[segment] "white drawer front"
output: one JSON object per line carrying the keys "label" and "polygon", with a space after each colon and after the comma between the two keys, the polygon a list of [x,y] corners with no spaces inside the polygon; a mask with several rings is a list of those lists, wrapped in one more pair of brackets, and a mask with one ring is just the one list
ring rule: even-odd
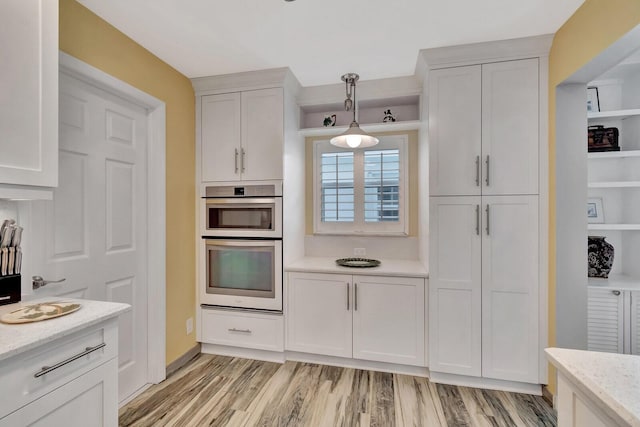
{"label": "white drawer front", "polygon": [[[8,359],[4,361],[0,370],[0,397],[0,418],[42,396],[117,356],[117,318],[108,321],[46,344]],[[45,367],[49,368],[47,373],[42,372]],[[82,353],[88,353],[79,357]]]}
{"label": "white drawer front", "polygon": [[284,351],[284,335],[283,316],[248,312],[242,312],[222,311],[210,309],[202,309],[202,339],[204,343],[224,345],[274,351]]}

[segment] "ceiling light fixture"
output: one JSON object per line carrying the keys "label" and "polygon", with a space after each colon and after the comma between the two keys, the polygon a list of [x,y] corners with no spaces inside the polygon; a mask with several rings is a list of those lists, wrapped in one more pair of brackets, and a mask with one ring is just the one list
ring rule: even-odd
{"label": "ceiling light fixture", "polygon": [[353,111],[353,120],[347,130],[343,133],[331,139],[330,143],[335,146],[343,148],[364,148],[376,145],[379,141],[376,137],[369,135],[360,128],[356,120],[356,83],[359,79],[359,75],[354,73],[347,73],[340,78],[346,83],[346,98],[344,102],[344,107],[346,111]]}

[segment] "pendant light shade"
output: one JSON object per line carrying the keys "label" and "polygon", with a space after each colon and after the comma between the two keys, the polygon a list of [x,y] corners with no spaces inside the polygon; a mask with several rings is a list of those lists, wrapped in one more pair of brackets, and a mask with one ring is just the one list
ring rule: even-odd
{"label": "pendant light shade", "polygon": [[374,146],[380,141],[375,137],[368,134],[362,130],[356,120],[356,95],[355,91],[356,83],[359,78],[358,74],[353,73],[349,73],[342,76],[342,80],[346,83],[346,98],[344,103],[346,111],[353,110],[353,120],[347,130],[343,133],[331,139],[330,143],[335,146],[343,148],[364,148]]}

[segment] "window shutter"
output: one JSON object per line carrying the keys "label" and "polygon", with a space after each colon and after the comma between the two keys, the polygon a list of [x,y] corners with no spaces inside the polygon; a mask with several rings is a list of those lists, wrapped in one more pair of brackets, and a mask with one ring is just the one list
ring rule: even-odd
{"label": "window shutter", "polygon": [[369,150],[364,152],[364,222],[399,222],[400,198],[400,154],[398,149],[388,149],[384,150]]}
{"label": "window shutter", "polygon": [[354,222],[354,152],[337,152],[335,153],[322,153],[321,158],[321,220],[324,222]]}

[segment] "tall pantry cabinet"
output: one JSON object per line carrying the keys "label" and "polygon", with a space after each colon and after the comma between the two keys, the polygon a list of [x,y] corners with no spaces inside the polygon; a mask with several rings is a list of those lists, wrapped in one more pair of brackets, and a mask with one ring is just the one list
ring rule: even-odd
{"label": "tall pantry cabinet", "polygon": [[[429,215],[429,367],[435,380],[456,375],[539,385],[541,363],[540,288],[540,145],[547,142],[541,127],[547,105],[541,106],[541,92],[548,90],[539,83],[546,80],[546,50],[536,55],[513,53],[487,54],[491,61],[482,61],[474,49],[475,60],[460,60],[465,51],[459,47],[452,54],[456,59],[448,63],[444,60],[443,49],[426,50],[423,54],[428,67],[430,192]],[[495,42],[483,46],[490,51]]]}

